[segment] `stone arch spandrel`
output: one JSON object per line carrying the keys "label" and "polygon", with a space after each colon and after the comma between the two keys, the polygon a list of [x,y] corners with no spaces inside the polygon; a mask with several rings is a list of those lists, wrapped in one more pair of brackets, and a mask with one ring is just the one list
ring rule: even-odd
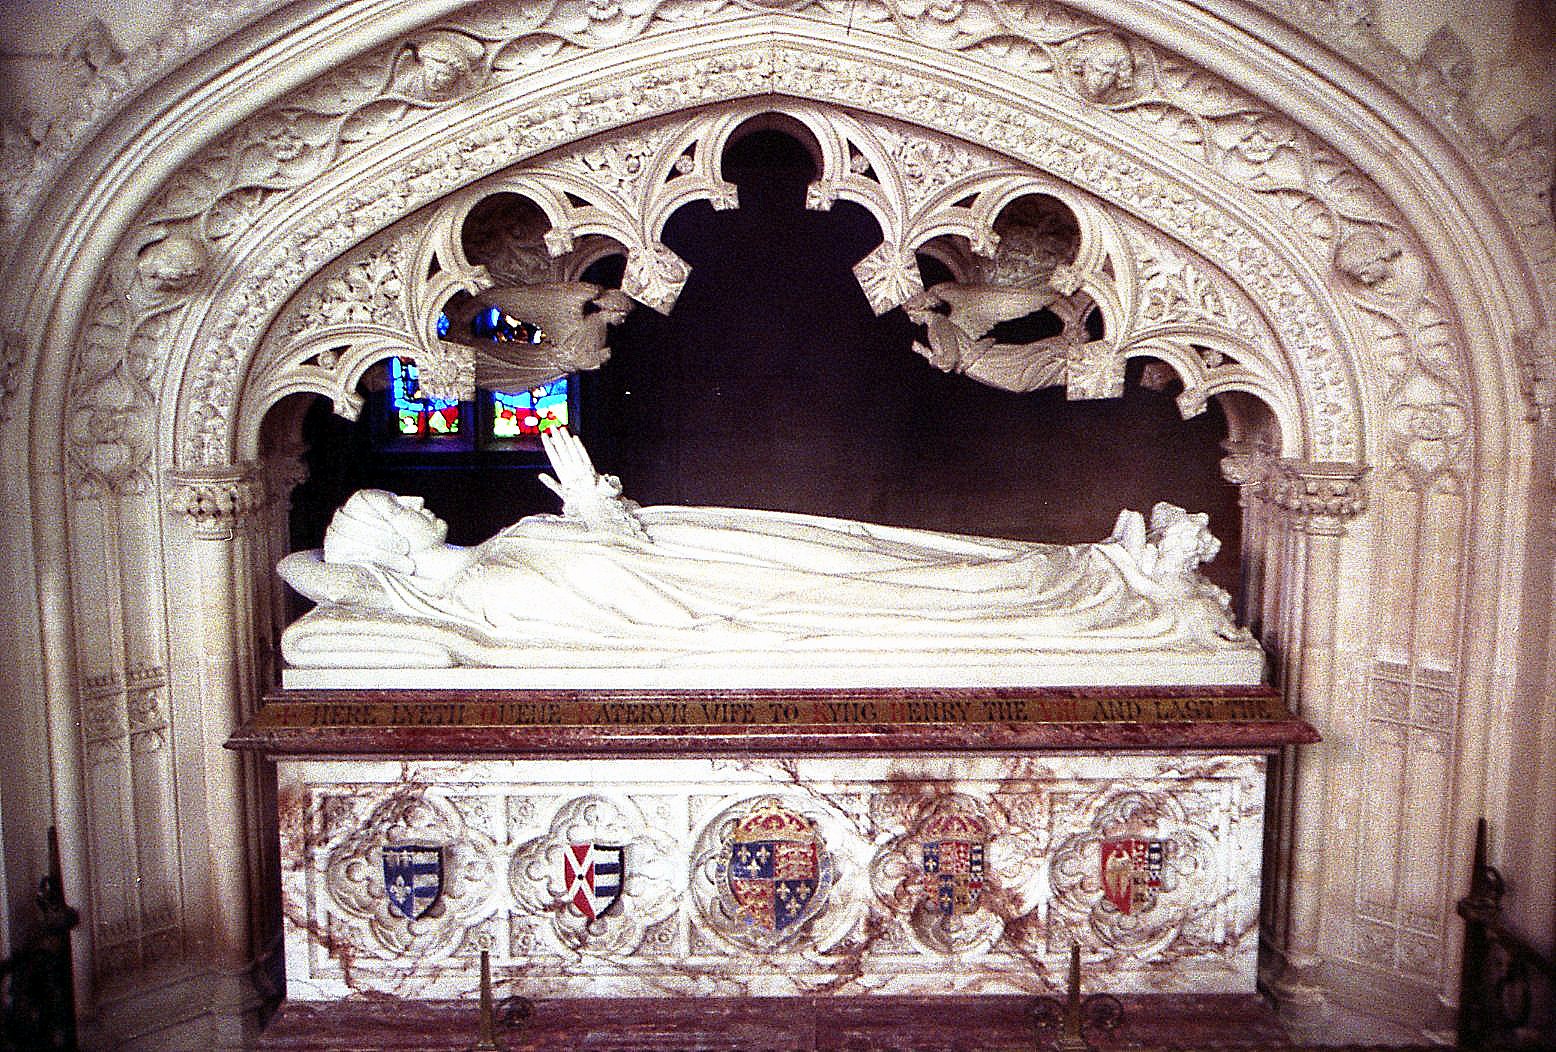
{"label": "stone arch spandrel", "polygon": [[[703,95],[684,78],[664,77],[656,83],[622,80],[622,94],[608,93],[568,114],[556,108],[551,88],[567,77],[581,77],[607,42],[624,68],[652,65],[655,48],[686,28],[665,17],[674,4],[649,5],[650,16],[610,30],[589,25],[550,34],[529,23],[517,28],[518,52],[540,57],[538,63],[513,65],[512,96],[553,97],[552,112],[536,116],[556,123],[553,137],[521,147],[527,156],[642,115],[632,113],[626,92],[656,100],[666,113],[739,95],[750,80],[769,90],[822,96],[825,102],[863,110],[888,109],[881,100],[904,101],[904,112],[887,115],[949,135],[968,135],[998,146],[1002,151],[1067,178],[1068,172],[1055,169],[1069,156],[1073,171],[1081,168],[1083,152],[1072,138],[1038,141],[1041,132],[1027,118],[1036,114],[1074,121],[1118,142],[1121,130],[1137,129],[1134,139],[1182,176],[1163,185],[1159,201],[1110,200],[1176,235],[1196,234],[1201,219],[1191,205],[1195,193],[1230,184],[1229,209],[1237,221],[1230,230],[1252,231],[1253,245],[1278,244],[1287,269],[1278,279],[1255,266],[1239,279],[1254,298],[1301,322],[1301,304],[1283,303],[1283,294],[1294,285],[1316,302],[1308,327],[1311,346],[1322,350],[1314,334],[1327,332],[1335,337],[1328,353],[1345,359],[1358,375],[1358,428],[1367,436],[1353,459],[1385,463],[1393,458],[1468,482],[1456,490],[1448,482],[1426,489],[1441,498],[1462,492],[1476,533],[1500,553],[1511,552],[1520,531],[1521,477],[1496,477],[1496,470],[1527,437],[1509,425],[1511,399],[1521,385],[1505,329],[1508,318],[1532,329],[1538,296],[1530,265],[1515,247],[1497,243],[1506,228],[1485,191],[1457,192],[1474,179],[1463,174],[1468,166],[1439,141],[1422,137],[1446,163],[1436,167],[1388,125],[1414,128],[1409,122],[1377,119],[1391,105],[1385,97],[1369,110],[1364,78],[1340,69],[1333,79],[1364,105],[1341,104],[1344,92],[1323,86],[1302,87],[1320,115],[1308,126],[1282,118],[1307,144],[1273,133],[1254,95],[1281,100],[1280,108],[1296,111],[1295,94],[1302,77],[1273,75],[1269,70],[1301,65],[1200,9],[1183,11],[1136,4],[1115,7],[1116,16],[1128,29],[1102,25],[1063,6],[950,4],[910,16],[898,5],[869,5],[850,45],[840,9],[823,4],[803,5],[802,18],[753,14],[757,8],[729,6],[702,28],[689,63],[703,62],[697,73],[720,88]],[[169,320],[166,331],[139,342],[129,330],[106,342],[87,340],[80,349],[72,407],[100,415],[104,428],[88,427],[77,437],[38,443],[36,497],[47,505],[64,491],[55,474],[60,449],[75,442],[71,455],[90,454],[93,444],[119,445],[130,471],[103,473],[101,497],[80,486],[84,474],[72,475],[71,487],[81,501],[75,542],[87,550],[94,544],[87,524],[99,517],[141,524],[155,515],[155,499],[125,502],[111,496],[148,483],[155,464],[162,471],[176,464],[188,477],[186,490],[206,497],[180,506],[197,509],[196,524],[218,536],[222,523],[252,513],[252,486],[231,469],[230,419],[223,417],[217,429],[224,439],[206,450],[176,441],[173,426],[120,429],[113,442],[99,443],[115,421],[131,425],[135,415],[172,425],[175,399],[167,396],[191,375],[205,375],[213,392],[229,381],[234,393],[242,380],[246,354],[277,304],[261,304],[252,331],[234,324],[206,313],[218,296],[228,308],[250,297],[263,298],[272,279],[293,290],[309,274],[416,205],[379,198],[346,202],[314,237],[298,244],[296,254],[257,270],[258,256],[217,253],[184,282],[176,257],[140,271],[141,251],[178,233],[177,225],[148,221],[132,227],[102,290],[116,308],[138,284],[148,285],[176,309],[156,314]],[[1422,259],[1428,279],[1421,294],[1370,312],[1355,304],[1376,293],[1361,294],[1347,284],[1356,279],[1335,266],[1344,237],[1371,229],[1397,231],[1410,251]],[[1265,502],[1321,538],[1348,506],[1348,478],[1321,465],[1287,465],[1276,478],[1264,481]],[[1420,933],[1422,916],[1431,920],[1440,953],[1433,976],[1420,971],[1421,947],[1388,942],[1387,957],[1371,961],[1384,974],[1408,974],[1413,982],[1433,982],[1445,975],[1441,962],[1452,959],[1451,945],[1443,945],[1445,896],[1402,903],[1396,912],[1368,918],[1368,929],[1389,928],[1398,938]],[[464,153],[500,152],[509,147],[477,129],[480,99],[497,97],[473,93],[414,108],[424,119],[424,130],[447,134],[463,119]],[[1495,667],[1488,638],[1517,625],[1507,612],[1517,602],[1488,596],[1463,616],[1479,625],[1462,660],[1483,669]],[[1294,854],[1319,861],[1300,874],[1302,886],[1343,886],[1356,872],[1344,854],[1355,849],[1332,837]],[[277,207],[244,233],[256,242],[270,242],[287,224],[297,225],[309,189],[259,192],[260,205]],[[440,169],[435,162],[407,174],[406,187],[430,201],[472,177],[472,171],[457,165]],[[938,90],[899,97],[897,84],[870,78],[903,72],[896,64],[905,53],[942,76]],[[1444,769],[1474,767],[1477,726],[1460,723],[1425,729],[1450,743]],[[1386,678],[1374,670],[1339,670],[1337,679],[1320,662],[1305,679],[1322,705],[1335,703],[1333,684],[1355,683],[1364,692],[1367,676]],[[118,370],[149,367],[141,403],[95,399],[104,378],[116,379]],[[1090,179],[1117,187],[1140,171],[1137,159],[1106,150],[1092,155]],[[1462,405],[1469,425],[1458,448],[1445,451],[1429,436],[1443,431],[1441,411],[1417,412],[1423,407]],[[50,312],[59,322],[46,339],[55,349],[75,341],[69,333],[81,318],[106,318],[91,305]],[[349,178],[351,169],[367,170],[393,153],[359,145],[332,161],[331,174]],[[1327,922],[1342,937],[1339,943],[1316,942],[1304,951],[1310,957],[1344,958],[1356,954],[1349,919]],[[82,640],[96,639],[115,618],[113,611],[82,602],[75,612]],[[1319,176],[1340,195],[1355,189],[1356,208],[1332,209],[1309,191],[1308,176]],[[1161,87],[1153,71],[1166,70],[1174,94],[1168,102],[1143,105],[1144,87]],[[1298,779],[1302,800],[1324,800],[1323,767]],[[1423,321],[1428,330],[1445,327],[1458,335],[1445,346],[1418,339],[1421,306],[1431,307]],[[42,546],[54,562],[42,575],[62,578],[71,558],[64,543]],[[1300,902],[1290,909],[1291,929],[1307,937],[1321,928]],[[136,556],[156,558],[156,533],[137,526],[121,535],[137,538]],[[1394,356],[1406,369],[1401,376],[1380,363],[1373,348],[1391,343],[1404,349]],[[1238,259],[1247,239],[1230,235],[1206,256]],[[1490,681],[1471,677],[1453,687],[1484,703]],[[1207,46],[1207,26],[1217,30],[1220,40],[1247,43],[1245,50],[1214,52]],[[1416,367],[1441,387],[1429,384],[1438,402],[1421,402],[1422,384],[1409,382]],[[1162,130],[1180,126],[1203,130],[1209,138],[1179,142]],[[204,407],[195,399],[186,402],[178,426],[197,425]],[[131,192],[120,187],[119,220],[108,215],[100,234],[113,238],[113,222],[122,222]],[[1202,67],[1213,67],[1241,81],[1243,89],[1221,87]],[[223,349],[194,370],[185,367],[189,346],[200,352]],[[1409,685],[1420,689],[1423,702],[1443,684],[1417,674]],[[1191,98],[1231,106],[1231,112],[1203,111],[1184,104]],[[1419,826],[1394,830],[1396,836],[1419,836],[1422,842],[1439,834]],[[795,43],[795,66],[779,66],[780,43]],[[1526,374],[1537,378],[1547,356],[1530,353]],[[1322,384],[1308,384],[1304,404],[1322,404]],[[1399,406],[1409,406],[1403,432],[1389,424]],[[186,692],[179,705],[209,705],[213,699]],[[1322,226],[1333,213],[1340,213],[1339,228],[1325,236]],[[59,376],[61,362],[53,360],[37,373]],[[1492,353],[1469,356],[1466,337]],[[452,85],[467,80],[455,58]],[[1466,781],[1464,799],[1473,802],[1480,792]],[[1328,71],[1336,68],[1329,58],[1310,58]],[[213,572],[223,573],[221,557],[207,560]],[[137,932],[144,924],[131,915],[125,923]],[[1316,231],[1303,232],[1307,216],[1315,217]],[[1285,185],[1279,177],[1294,173],[1299,185]],[[41,392],[42,399],[62,398],[62,390]],[[177,690],[188,691],[189,681],[175,676]],[[1245,137],[1232,135],[1239,122],[1248,126]],[[213,398],[206,405],[230,413],[231,403],[220,407]],[[137,665],[127,658],[120,681]],[[51,704],[74,705],[74,700],[56,696]],[[1470,742],[1470,749],[1452,753],[1456,743]],[[240,263],[244,276],[233,275],[232,263]],[[1365,531],[1374,542],[1386,531]],[[1172,57],[1175,45],[1190,61]],[[999,108],[990,99],[1018,103]],[[1018,25],[1009,21],[1013,11],[1021,12]],[[531,124],[526,133],[535,136],[540,125]],[[59,650],[57,636],[45,647]],[[1220,167],[1223,161],[1236,166],[1236,172]],[[513,158],[494,157],[499,167]],[[334,188],[318,185],[321,196]],[[1437,356],[1448,366],[1438,370]]]}

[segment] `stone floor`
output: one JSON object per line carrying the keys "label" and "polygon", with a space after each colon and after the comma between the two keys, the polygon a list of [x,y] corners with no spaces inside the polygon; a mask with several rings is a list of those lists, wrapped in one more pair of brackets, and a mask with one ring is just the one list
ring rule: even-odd
{"label": "stone floor", "polygon": [[[605,999],[540,1001],[518,1026],[498,1026],[496,1047],[506,1050],[740,1050],[784,1052],[871,1052],[875,1050],[1027,1050],[1055,1048],[1056,1028],[1035,1028],[1030,997],[889,998],[891,997],[727,1000]],[[97,1015],[82,1025],[82,1052],[249,1052],[254,1049],[405,1052],[472,1049],[480,1033],[475,1003],[356,1002],[327,1008],[301,1003],[284,1005],[265,1027],[259,995],[243,975],[183,972],[120,996],[101,999]],[[1085,1037],[1097,1048],[1236,1050],[1314,1047],[1425,1047],[1423,1035],[1371,1016],[1330,1005],[1288,1009],[1280,1017],[1254,996],[1121,998],[1116,1028],[1087,1027]],[[1439,1047],[1452,1039],[1436,1034]]]}
{"label": "stone floor", "polygon": [[[607,999],[539,1002],[520,1024],[498,1027],[497,1048],[515,1050],[627,1050],[822,1052],[1025,1050],[1054,1047],[1057,1028],[1034,1029],[1030,997],[956,997],[934,998],[873,997],[867,998],[784,998],[735,1000]],[[477,1044],[479,1012],[473,1004],[422,1004],[411,1010],[406,1005],[361,1003],[351,1006],[286,1005],[266,1030],[259,1048],[278,1050],[465,1050]],[[1272,1010],[1255,996],[1122,998],[1114,1028],[1088,1027],[1084,1035],[1098,1048],[1280,1049],[1293,1047]]]}

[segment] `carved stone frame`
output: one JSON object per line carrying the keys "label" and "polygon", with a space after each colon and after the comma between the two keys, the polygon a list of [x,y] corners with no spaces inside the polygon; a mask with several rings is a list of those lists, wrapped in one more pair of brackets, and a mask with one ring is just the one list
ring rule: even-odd
{"label": "carved stone frame", "polygon": [[[1245,297],[1278,340],[1267,391],[1245,383],[1234,396],[1292,405],[1278,430],[1251,426],[1234,435],[1226,470],[1245,493],[1245,612],[1274,652],[1291,706],[1324,732],[1327,744],[1284,770],[1283,820],[1275,824],[1265,925],[1286,996],[1341,996],[1349,977],[1389,978],[1400,1017],[1429,1024],[1436,998],[1453,999],[1455,878],[1472,851],[1472,814],[1551,814],[1549,678],[1550,429],[1538,423],[1550,290],[1483,170],[1370,74],[1246,11],[1174,10],[1141,0],[1111,7],[1114,25],[1062,6],[1053,20],[1012,23],[997,7],[971,2],[947,20],[887,3],[853,26],[824,4],[792,16],[737,2],[695,29],[649,11],[615,27],[554,15],[509,34],[546,61],[501,68],[490,41],[430,4],[392,14],[285,8],[148,85],[74,154],[32,210],[6,279],[3,402],[7,551],[33,553],[0,571],[19,608],[17,643],[0,661],[16,732],[6,755],[22,773],[3,802],[11,902],[37,882],[42,825],[60,824],[71,896],[95,921],[77,942],[86,999],[96,978],[135,974],[164,956],[248,960],[268,922],[246,907],[265,878],[258,783],[220,745],[264,685],[279,609],[268,581],[297,451],[260,448],[258,422],[282,389],[251,387],[259,350],[278,312],[316,273],[413,211],[513,165],[628,124],[774,93],[833,119],[866,112],[939,141],[974,138],[1026,177],[1055,179],[1121,223],[1226,267],[1227,288]],[[191,211],[179,178],[213,163],[241,174],[258,149],[283,168],[295,147],[276,120],[328,104],[318,82],[354,64],[384,74],[383,88],[341,121],[387,122],[272,193],[240,238],[208,238],[210,209]],[[1382,808],[1356,791],[1369,772],[1392,770],[1437,788],[1451,806],[1411,806],[1402,782]],[[488,41],[446,80],[422,68],[416,43],[440,35]],[[1538,889],[1552,884],[1549,822],[1508,851]],[[644,275],[655,267],[653,216],[635,216]],[[877,261],[886,274],[905,270],[902,237]],[[848,193],[846,163],[813,196]],[[1105,60],[1130,68],[1127,79],[1094,71]],[[1199,128],[1188,147],[1162,130]]]}

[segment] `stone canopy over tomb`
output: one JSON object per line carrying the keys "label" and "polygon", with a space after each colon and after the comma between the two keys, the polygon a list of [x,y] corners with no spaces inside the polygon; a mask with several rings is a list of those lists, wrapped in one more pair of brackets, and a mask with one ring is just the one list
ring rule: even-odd
{"label": "stone canopy over tomb", "polygon": [[[452,296],[506,284],[577,283],[598,259],[622,256],[621,295],[650,310],[671,310],[689,269],[662,241],[667,218],[689,202],[739,207],[720,160],[748,122],[779,122],[815,153],[807,208],[864,207],[882,235],[854,273],[873,310],[913,317],[929,365],[1013,392],[1051,385],[1078,399],[1112,395],[1130,362],[1169,370],[1185,416],[1214,403],[1229,420],[1223,474],[1237,488],[1243,515],[1238,612],[1265,649],[1282,702],[1326,739],[1282,760],[1264,865],[1265,977],[1288,1002],[1389,991],[1372,1009],[1429,1028],[1455,999],[1458,928],[1452,906],[1478,814],[1507,832],[1499,864],[1531,890],[1521,921],[1548,932],[1552,826],[1549,697],[1552,259],[1549,128],[1537,121],[1494,137],[1470,115],[1476,65],[1450,31],[1413,60],[1378,44],[1373,16],[1353,5],[951,2],[638,4],[242,5],[192,16],[166,39],[126,57],[100,32],[78,46],[83,88],[64,114],[6,131],[4,367],[0,374],[7,550],[27,554],[1,569],[19,628],[3,659],[16,790],[5,797],[7,924],[20,925],[46,825],[58,825],[70,895],[87,917],[77,942],[83,1003],[170,962],[250,962],[280,927],[267,825],[268,790],[256,767],[221,747],[278,679],[277,647],[290,610],[270,567],[291,548],[287,506],[307,469],[300,422],[310,398],[359,414],[367,371],[391,355],[428,363],[429,378],[464,385],[463,363],[437,340],[437,318]],[[1039,268],[1061,297],[1062,333],[1039,349],[1007,353],[949,288],[924,287],[918,256],[936,260],[956,286],[1025,287]],[[504,193],[526,201],[512,245],[466,245],[459,233],[470,214]],[[1054,201],[1074,223],[1061,260],[1033,229],[1035,200]]]}

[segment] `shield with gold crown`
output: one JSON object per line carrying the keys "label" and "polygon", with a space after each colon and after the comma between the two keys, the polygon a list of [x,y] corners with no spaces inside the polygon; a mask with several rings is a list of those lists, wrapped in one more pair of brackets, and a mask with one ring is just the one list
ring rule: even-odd
{"label": "shield with gold crown", "polygon": [[946,917],[964,916],[975,912],[984,886],[984,857],[988,827],[979,817],[958,812],[938,814],[919,830],[921,868],[925,890],[935,911]]}
{"label": "shield with gold crown", "polygon": [[830,867],[815,821],[770,799],[759,802],[736,818],[726,833],[716,877],[728,907],[741,925],[772,936],[786,936],[821,910],[830,881]]}

